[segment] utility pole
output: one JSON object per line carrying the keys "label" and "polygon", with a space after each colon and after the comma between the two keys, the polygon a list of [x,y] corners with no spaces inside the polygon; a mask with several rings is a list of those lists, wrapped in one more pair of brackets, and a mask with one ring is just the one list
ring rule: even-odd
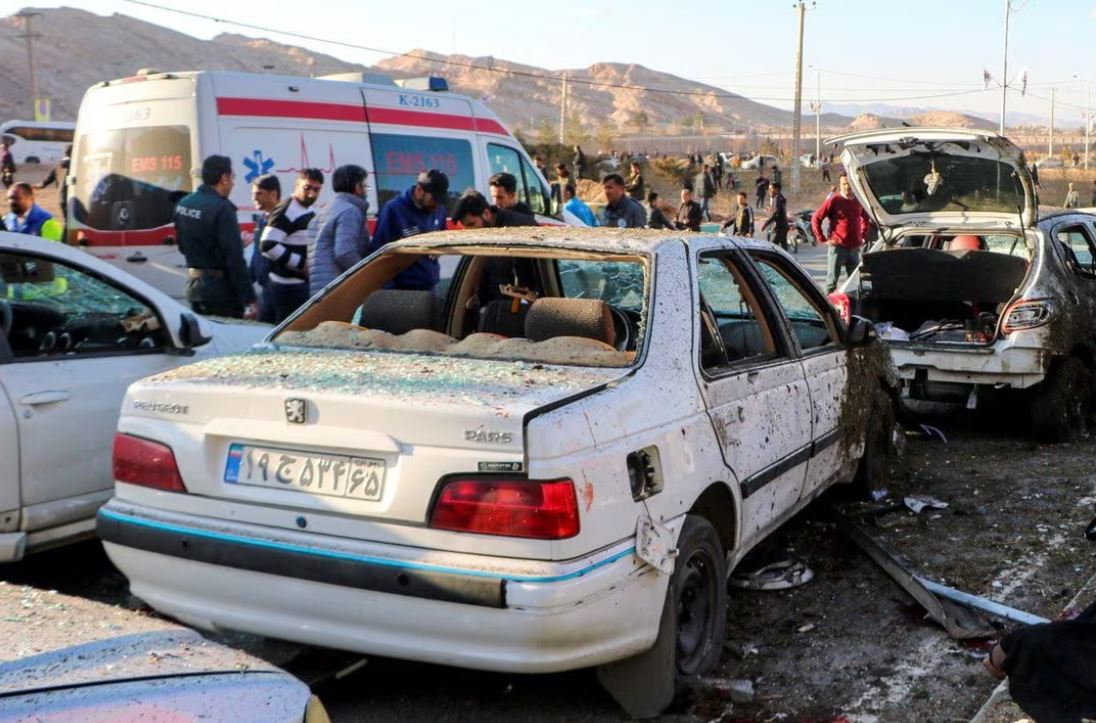
{"label": "utility pole", "polygon": [[30,11],[22,11],[15,16],[23,19],[24,27],[24,34],[15,37],[26,38],[29,71],[30,89],[30,104],[31,112],[35,114],[38,95],[38,90],[36,72],[33,51],[33,40],[42,36],[32,32],[32,19],[37,16],[41,16],[41,13]]}
{"label": "utility pole", "polygon": [[1003,55],[1003,67],[1001,79],[1001,114],[999,130],[999,134],[1003,136],[1005,133],[1005,124],[1006,106],[1008,83],[1008,66],[1007,61],[1009,20],[1011,0],[1005,0],[1004,44]]}
{"label": "utility pole", "polygon": [[1086,92],[1086,109],[1084,115],[1085,129],[1084,140],[1084,168],[1087,172],[1089,166],[1090,132],[1092,123],[1091,112],[1091,78],[1082,78],[1076,73],[1073,77],[1085,84]]}
{"label": "utility pole", "polygon": [[559,144],[565,145],[566,127],[567,95],[568,89],[567,74],[563,72],[561,87],[560,113],[559,136]]}
{"label": "utility pole", "polygon": [[821,153],[821,143],[820,118],[822,107],[820,92],[820,69],[809,66],[816,72],[816,100],[812,105],[812,109],[816,115],[816,151],[815,155],[816,163],[820,165]]}
{"label": "utility pole", "polygon": [[1051,87],[1050,106],[1050,121],[1049,128],[1048,151],[1048,158],[1053,158],[1054,124],[1055,98],[1055,89]]}
{"label": "utility pole", "polygon": [[802,89],[802,60],[806,4],[804,0],[800,0],[795,5],[798,15],[798,32],[796,56],[796,67],[794,105],[791,179],[792,177],[792,191],[798,193],[800,186],[800,169],[799,157],[801,130]]}

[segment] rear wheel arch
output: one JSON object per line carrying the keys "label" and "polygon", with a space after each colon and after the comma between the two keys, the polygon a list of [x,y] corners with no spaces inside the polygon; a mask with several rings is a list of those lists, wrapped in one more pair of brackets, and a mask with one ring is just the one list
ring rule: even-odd
{"label": "rear wheel arch", "polygon": [[733,494],[727,483],[720,481],[711,484],[705,489],[690,508],[689,513],[702,517],[710,522],[717,531],[725,551],[733,550],[736,546],[739,521],[738,516],[738,507]]}

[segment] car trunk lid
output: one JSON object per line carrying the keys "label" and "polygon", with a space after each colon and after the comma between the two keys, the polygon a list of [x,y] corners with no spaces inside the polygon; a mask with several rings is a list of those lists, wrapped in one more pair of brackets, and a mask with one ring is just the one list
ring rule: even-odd
{"label": "car trunk lid", "polygon": [[1038,199],[1022,151],[1009,140],[988,131],[945,129],[902,128],[847,135],[831,139],[826,142],[843,147],[842,158],[856,196],[869,207],[874,217],[884,229],[900,226],[943,227],[971,224],[992,228],[1033,227],[1036,220]]}
{"label": "car trunk lid", "polygon": [[171,444],[188,493],[215,498],[368,517],[389,522],[423,524],[439,481],[447,475],[508,472],[521,474],[525,470],[524,418],[533,411],[600,388],[628,373],[621,369],[603,369],[401,353],[297,349],[264,347],[239,355],[210,360],[145,380],[132,387],[124,409],[126,415],[161,416],[162,409],[183,409],[188,433],[160,441]]}

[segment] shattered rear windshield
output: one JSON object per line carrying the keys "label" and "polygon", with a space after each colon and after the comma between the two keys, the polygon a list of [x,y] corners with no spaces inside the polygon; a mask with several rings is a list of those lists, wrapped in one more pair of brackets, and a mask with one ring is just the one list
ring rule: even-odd
{"label": "shattered rear windshield", "polygon": [[927,152],[914,152],[905,156],[885,158],[865,164],[863,171],[868,188],[888,214],[895,215],[932,212],[1006,212],[1017,213],[1026,206],[1023,188],[1012,166],[1005,162],[972,156],[940,155]]}
{"label": "shattered rear windshield", "polygon": [[651,261],[644,257],[550,249],[488,247],[453,250],[395,249],[376,257],[339,282],[338,286],[310,304],[272,339],[273,343],[305,347],[382,351],[604,367],[632,366],[645,341]]}

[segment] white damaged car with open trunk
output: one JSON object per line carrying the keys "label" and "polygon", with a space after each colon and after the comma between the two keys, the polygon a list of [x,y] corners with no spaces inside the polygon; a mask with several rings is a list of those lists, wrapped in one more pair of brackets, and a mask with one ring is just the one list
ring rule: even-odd
{"label": "white damaged car with open trunk", "polygon": [[[251,352],[150,377],[129,388],[115,442],[116,497],[99,513],[98,529],[110,558],[130,579],[132,591],[155,608],[198,627],[234,629],[341,649],[482,669],[534,673],[597,666],[604,685],[634,715],[655,715],[671,701],[678,681],[710,671],[721,657],[729,571],[749,549],[833,483],[878,481],[891,446],[897,378],[865,321],[846,327],[809,276],[787,255],[760,241],[656,231],[533,228],[436,233],[391,244],[340,277]],[[451,281],[430,291],[395,288],[411,266],[456,268]]]}
{"label": "white damaged car with open trunk", "polygon": [[1038,198],[1022,151],[1007,139],[988,131],[953,129],[898,128],[854,134],[826,141],[840,148],[854,192],[878,224],[881,238],[862,257],[859,269],[831,299],[844,310],[870,319],[891,350],[907,399],[965,404],[969,409],[1011,397],[1025,405],[1031,432],[1044,441],[1062,441],[1082,429],[1092,409],[1093,377],[1096,366],[1096,216],[1071,211],[1037,218]]}

